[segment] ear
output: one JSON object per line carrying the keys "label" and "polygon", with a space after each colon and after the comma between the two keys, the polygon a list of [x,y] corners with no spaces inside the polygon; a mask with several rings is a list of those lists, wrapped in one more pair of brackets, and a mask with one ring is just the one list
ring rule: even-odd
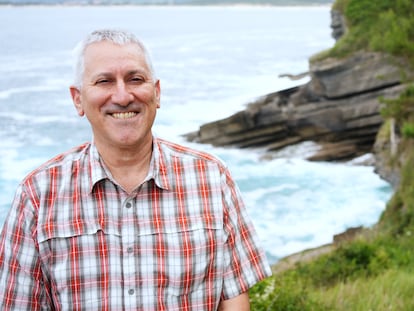
{"label": "ear", "polygon": [[71,86],[70,89],[72,100],[77,111],[79,116],[84,116],[84,111],[81,102],[81,95],[80,90],[76,87],[75,86]]}
{"label": "ear", "polygon": [[160,108],[160,101],[161,91],[160,80],[158,79],[155,83],[155,94],[157,102],[157,108]]}

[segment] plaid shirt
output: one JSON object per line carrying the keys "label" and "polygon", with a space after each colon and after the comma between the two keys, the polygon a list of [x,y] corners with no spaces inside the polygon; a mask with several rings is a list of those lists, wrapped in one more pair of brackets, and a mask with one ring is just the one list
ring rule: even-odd
{"label": "plaid shirt", "polygon": [[134,192],[128,194],[115,182],[101,160],[95,146],[88,143],[55,158],[28,175],[20,185],[2,232],[0,242],[0,302],[4,310],[216,310],[220,300],[234,297],[244,292],[258,281],[271,274],[263,251],[259,246],[252,224],[247,215],[238,189],[225,166],[217,158],[154,137],[153,155],[148,176]]}

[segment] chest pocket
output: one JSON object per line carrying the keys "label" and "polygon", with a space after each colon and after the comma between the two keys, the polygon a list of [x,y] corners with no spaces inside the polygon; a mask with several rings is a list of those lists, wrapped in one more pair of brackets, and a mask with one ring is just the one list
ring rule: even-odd
{"label": "chest pocket", "polygon": [[[153,271],[150,279],[160,280],[156,287],[165,289],[165,294],[176,296],[187,295],[192,292],[202,290],[207,286],[213,287],[213,283],[207,284],[210,278],[213,281],[213,276],[216,276],[222,260],[223,252],[223,241],[222,228],[216,225],[207,225],[200,222],[187,227],[181,228],[177,227],[150,234],[140,234],[139,239],[140,243],[147,243],[149,238],[152,240],[153,246],[151,253],[144,257],[151,258],[151,270]],[[151,287],[151,284],[146,284]]]}
{"label": "chest pocket", "polygon": [[59,297],[60,305],[69,307],[76,305],[85,307],[89,304],[96,302],[98,307],[100,302],[108,297],[102,297],[103,293],[102,289],[102,280],[107,279],[110,275],[107,267],[114,266],[120,267],[121,263],[119,253],[113,256],[110,255],[110,251],[121,250],[121,236],[116,228],[109,228],[105,229],[97,222],[55,222],[46,223],[40,226],[38,230],[38,237],[39,251],[43,266],[43,270],[47,277],[51,282],[55,297]]}
{"label": "chest pocket", "polygon": [[[88,257],[96,255],[95,252],[98,252],[109,245],[108,243],[114,243],[113,248],[120,244],[121,232],[115,227],[109,227],[103,228],[96,219],[96,221],[90,221],[75,222],[71,221],[50,221],[39,226],[37,238],[38,237],[39,249],[42,260],[53,266],[61,261],[67,260],[77,261],[88,260]],[[104,240],[102,236],[107,236]]]}

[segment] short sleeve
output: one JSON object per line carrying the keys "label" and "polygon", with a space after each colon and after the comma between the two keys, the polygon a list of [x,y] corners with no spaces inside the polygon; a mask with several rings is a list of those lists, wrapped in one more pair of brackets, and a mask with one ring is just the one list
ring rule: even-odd
{"label": "short sleeve", "polygon": [[45,295],[39,257],[37,247],[35,240],[35,217],[30,206],[30,201],[20,186],[17,191],[12,205],[7,217],[0,236],[0,303],[2,306],[2,310],[48,310],[47,303],[45,303]]}
{"label": "short sleeve", "polygon": [[222,299],[228,299],[239,295],[246,291],[256,283],[271,275],[271,270],[264,251],[260,245],[260,242],[252,222],[248,215],[238,187],[230,175],[227,168],[222,176],[222,189],[224,209],[224,229],[227,235],[227,239],[225,247],[224,258],[225,262]]}

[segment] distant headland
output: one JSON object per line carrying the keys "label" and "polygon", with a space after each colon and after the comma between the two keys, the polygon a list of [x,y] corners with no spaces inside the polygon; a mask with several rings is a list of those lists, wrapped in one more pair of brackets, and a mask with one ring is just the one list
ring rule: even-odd
{"label": "distant headland", "polygon": [[334,0],[0,0],[0,5],[236,5],[240,4],[253,5],[273,5],[277,6],[300,5],[311,5],[332,4]]}

